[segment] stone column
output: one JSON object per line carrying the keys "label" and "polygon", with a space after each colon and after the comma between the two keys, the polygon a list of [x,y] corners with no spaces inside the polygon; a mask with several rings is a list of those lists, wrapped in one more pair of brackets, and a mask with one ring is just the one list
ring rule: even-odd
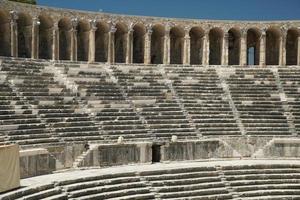
{"label": "stone column", "polygon": [[90,26],[91,28],[89,34],[89,51],[88,62],[91,63],[95,62],[95,33],[97,29],[97,21],[95,20],[90,20]]}
{"label": "stone column", "polygon": [[53,36],[52,41],[53,39],[52,44],[52,60],[59,60],[59,31],[58,22],[57,22],[53,24],[52,33],[52,38]]}
{"label": "stone column", "polygon": [[145,33],[145,37],[144,44],[145,42],[144,49],[144,64],[151,64],[151,37],[153,30],[152,32],[152,27],[150,26],[147,27],[147,32]]}
{"label": "stone column", "polygon": [[38,17],[34,17],[32,21],[32,36],[31,57],[33,59],[37,59],[39,55],[38,56],[39,52],[39,28],[40,22]]}
{"label": "stone column", "polygon": [[240,59],[239,64],[243,66],[247,65],[247,30],[242,30],[241,33],[240,48]]}
{"label": "stone column", "polygon": [[224,33],[222,43],[222,54],[221,59],[222,57],[221,64],[224,65],[228,65],[228,43],[229,35],[227,31],[225,32]]}
{"label": "stone column", "polygon": [[282,28],[281,33],[279,40],[279,65],[281,66],[285,66],[286,64],[286,40],[287,32],[284,28],[283,30]]}
{"label": "stone column", "polygon": [[184,44],[183,59],[183,64],[188,65],[190,64],[190,39],[189,30],[190,30],[189,28],[185,28]]}
{"label": "stone column", "polygon": [[16,12],[15,11],[11,11],[10,14],[10,44],[11,56],[14,57],[18,57],[18,33],[17,22],[18,16]]}
{"label": "stone column", "polygon": [[209,65],[209,31],[205,31],[204,34],[203,38],[202,39],[202,65]]}
{"label": "stone column", "polygon": [[70,31],[71,33],[71,47],[70,60],[73,61],[77,61],[77,30],[78,20],[77,18],[73,18],[71,21],[72,25],[72,27]]}
{"label": "stone column", "polygon": [[265,59],[266,61],[266,30],[262,30],[260,38],[260,48],[259,61],[259,65],[261,66],[265,66],[266,64]]}
{"label": "stone column", "polygon": [[129,64],[133,62],[133,24],[131,24],[126,35],[127,39],[126,46],[126,63]]}
{"label": "stone column", "polygon": [[114,39],[115,35],[114,35],[117,29],[116,30],[115,24],[112,24],[109,31],[108,36],[108,55],[107,62],[110,63],[114,63],[115,59],[115,53],[114,42],[115,44]]}
{"label": "stone column", "polygon": [[298,50],[297,55],[297,65],[300,65],[300,35],[298,35],[298,39],[297,44],[298,42],[297,48],[297,52]]}
{"label": "stone column", "polygon": [[166,26],[165,30],[164,41],[164,47],[163,60],[163,64],[170,64],[170,26]]}

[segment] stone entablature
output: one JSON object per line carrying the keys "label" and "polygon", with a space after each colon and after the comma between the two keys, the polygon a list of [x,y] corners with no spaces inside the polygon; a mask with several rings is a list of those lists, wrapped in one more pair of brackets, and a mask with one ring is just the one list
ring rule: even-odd
{"label": "stone entablature", "polygon": [[154,17],[132,16],[52,8],[17,3],[1,0],[0,19],[0,55],[18,57],[40,58],[44,59],[118,63],[170,64],[228,65],[300,65],[300,60],[300,21],[237,21],[177,19]]}

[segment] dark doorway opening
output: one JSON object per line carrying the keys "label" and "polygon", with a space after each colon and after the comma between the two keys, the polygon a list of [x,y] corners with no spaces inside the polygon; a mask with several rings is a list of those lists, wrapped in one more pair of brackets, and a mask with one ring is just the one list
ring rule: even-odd
{"label": "dark doorway opening", "polygon": [[161,158],[161,151],[160,149],[161,145],[155,144],[153,144],[152,147],[152,163],[155,163],[160,162]]}

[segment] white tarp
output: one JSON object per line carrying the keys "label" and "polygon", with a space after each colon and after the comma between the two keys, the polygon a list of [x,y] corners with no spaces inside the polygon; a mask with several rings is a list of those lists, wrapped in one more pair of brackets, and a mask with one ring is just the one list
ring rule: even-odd
{"label": "white tarp", "polygon": [[19,153],[19,149],[18,145],[3,145],[5,146],[0,146],[0,193],[6,191],[16,188],[20,186],[20,174]]}

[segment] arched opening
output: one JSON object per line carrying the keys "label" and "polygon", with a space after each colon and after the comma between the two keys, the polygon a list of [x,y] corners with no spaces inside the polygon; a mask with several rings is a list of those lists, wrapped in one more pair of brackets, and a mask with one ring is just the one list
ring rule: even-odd
{"label": "arched opening", "polygon": [[209,51],[210,49],[209,58],[209,65],[219,65],[221,64],[222,50],[222,45],[223,33],[221,29],[217,28],[214,28],[210,30],[209,35]]}
{"label": "arched opening", "polygon": [[228,31],[228,64],[231,65],[239,65],[240,63],[240,44],[241,34],[239,30],[234,28],[233,28]]}
{"label": "arched opening", "polygon": [[298,51],[299,51],[298,47],[298,43],[299,31],[296,29],[289,29],[287,33],[286,44],[286,65],[297,65],[298,59]]}
{"label": "arched opening", "polygon": [[184,32],[182,28],[177,27],[173,27],[170,31],[170,63],[173,64],[182,64],[183,62],[184,44]]}
{"label": "arched opening", "polygon": [[115,62],[118,63],[125,63],[126,61],[126,51],[127,37],[126,39],[127,33],[127,29],[125,25],[123,24],[118,23],[116,26],[115,39]]}
{"label": "arched opening", "polygon": [[77,60],[80,61],[88,61],[89,47],[89,36],[90,26],[88,22],[84,21],[79,21],[77,28]]}
{"label": "arched opening", "polygon": [[279,63],[279,57],[280,49],[279,51],[280,45],[280,32],[279,30],[274,28],[271,28],[266,31],[266,65],[278,65]]}
{"label": "arched opening", "polygon": [[4,11],[0,10],[0,56],[10,56],[10,22],[8,13],[7,13]]}
{"label": "arched opening", "polygon": [[133,30],[133,63],[144,63],[144,45],[145,31],[146,33],[144,25],[138,24],[134,26]]}
{"label": "arched opening", "polygon": [[204,32],[201,28],[197,27],[193,27],[190,31],[190,63],[193,64],[202,64],[203,44],[203,40]]}
{"label": "arched opening", "polygon": [[71,21],[68,19],[65,18],[60,20],[58,25],[59,27],[59,59],[62,60],[70,60],[71,52],[71,30],[72,28]]}
{"label": "arched opening", "polygon": [[164,44],[163,46],[164,40],[164,31],[165,31],[163,26],[159,25],[155,25],[152,30],[153,30],[151,37],[151,63],[154,64],[162,64],[163,62],[163,52]]}
{"label": "arched opening", "polygon": [[256,29],[249,29],[247,32],[247,65],[259,65],[259,61],[260,43],[260,34],[258,30]]}
{"label": "arched opening", "polygon": [[108,30],[109,32],[108,26],[107,24],[100,22],[98,23],[97,24],[97,29],[95,35],[95,61],[98,62],[107,62],[108,52]]}
{"label": "arched opening", "polygon": [[22,13],[20,13],[18,17],[19,17],[17,21],[18,27],[18,57],[29,58],[31,57],[32,30],[32,20],[30,16],[26,14]]}
{"label": "arched opening", "polygon": [[39,18],[40,22],[39,31],[39,58],[44,59],[50,59],[52,56],[52,46],[53,42],[52,31],[53,23],[50,17],[42,15]]}
{"label": "arched opening", "polygon": [[10,56],[10,27],[9,15],[4,11],[0,10],[0,56]]}

